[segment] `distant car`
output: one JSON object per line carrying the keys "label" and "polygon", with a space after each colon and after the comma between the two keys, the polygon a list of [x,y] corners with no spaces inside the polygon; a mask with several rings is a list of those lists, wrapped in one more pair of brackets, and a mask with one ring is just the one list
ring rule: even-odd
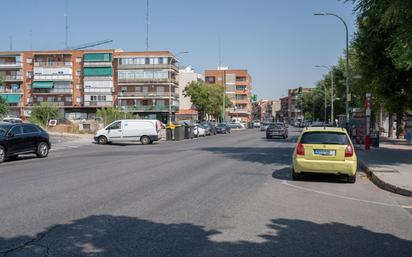
{"label": "distant car", "polygon": [[252,124],[254,125],[252,125],[254,129],[255,128],[260,128],[261,124],[260,121],[256,120],[255,121],[254,120]]}
{"label": "distant car", "polygon": [[22,123],[22,120],[20,118],[12,117],[7,117],[3,119],[3,122],[14,123]]}
{"label": "distant car", "polygon": [[227,126],[231,128],[232,129],[243,129],[246,127],[241,123],[227,123]]}
{"label": "distant car", "polygon": [[268,122],[263,122],[261,125],[260,130],[262,131],[266,131],[266,130],[269,126],[270,123]]}
{"label": "distant car", "polygon": [[195,137],[206,136],[206,130],[203,126],[199,124],[195,124],[194,127],[194,135]]}
{"label": "distant car", "polygon": [[206,135],[210,136],[211,135],[216,135],[216,128],[215,123],[211,122],[202,122],[201,124],[206,130]]}
{"label": "distant car", "polygon": [[0,163],[7,159],[15,159],[21,154],[28,154],[32,153],[36,154],[38,158],[43,158],[47,157],[51,146],[48,133],[38,126],[33,124],[17,123],[10,123],[0,123]]}
{"label": "distant car", "polygon": [[219,134],[224,134],[231,133],[231,128],[224,123],[221,123],[217,125],[216,128],[216,132]]}
{"label": "distant car", "polygon": [[293,155],[292,175],[293,179],[298,180],[302,173],[324,173],[340,175],[341,174],[346,174],[349,183],[355,183],[356,179],[357,159],[354,147],[346,130],[342,128],[336,128],[324,127],[322,128],[313,127],[309,128],[305,128],[299,137]]}
{"label": "distant car", "polygon": [[267,139],[276,137],[280,137],[284,139],[287,138],[288,138],[288,129],[286,125],[282,123],[271,123],[267,129],[266,132],[266,137]]}

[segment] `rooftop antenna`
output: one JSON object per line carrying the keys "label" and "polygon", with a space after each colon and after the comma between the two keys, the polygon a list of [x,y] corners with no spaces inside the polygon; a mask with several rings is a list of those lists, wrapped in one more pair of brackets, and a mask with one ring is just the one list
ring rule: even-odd
{"label": "rooftop antenna", "polygon": [[68,17],[68,0],[66,0],[65,5],[65,11],[64,15],[65,19],[65,48],[67,49],[69,48],[68,43],[69,32]]}
{"label": "rooftop antenna", "polygon": [[146,51],[150,50],[149,49],[149,0],[146,0]]}
{"label": "rooftop antenna", "polygon": [[29,38],[30,50],[33,50],[32,41],[32,29],[30,29],[29,32]]}
{"label": "rooftop antenna", "polygon": [[222,65],[221,60],[222,62],[221,57],[222,59],[221,54],[221,38],[219,33],[218,40],[218,53],[219,63],[219,67],[220,69]]}
{"label": "rooftop antenna", "polygon": [[9,36],[9,46],[11,52],[13,49],[13,37],[11,36]]}

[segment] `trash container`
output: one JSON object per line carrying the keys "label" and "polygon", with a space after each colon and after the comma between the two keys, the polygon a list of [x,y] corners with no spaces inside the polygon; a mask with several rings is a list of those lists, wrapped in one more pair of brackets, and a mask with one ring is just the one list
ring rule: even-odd
{"label": "trash container", "polygon": [[371,141],[371,145],[374,147],[379,147],[379,140],[380,142],[379,136],[379,132],[375,131],[370,134]]}
{"label": "trash container", "polygon": [[185,127],[181,125],[176,125],[174,131],[174,140],[178,141],[186,139],[185,138]]}
{"label": "trash container", "polygon": [[194,124],[193,124],[189,121],[184,121],[182,125],[184,126],[185,131],[184,135],[184,139],[193,139],[194,137]]}
{"label": "trash container", "polygon": [[170,128],[169,126],[167,129],[166,127],[166,140],[169,141],[173,140],[173,133],[174,129]]}

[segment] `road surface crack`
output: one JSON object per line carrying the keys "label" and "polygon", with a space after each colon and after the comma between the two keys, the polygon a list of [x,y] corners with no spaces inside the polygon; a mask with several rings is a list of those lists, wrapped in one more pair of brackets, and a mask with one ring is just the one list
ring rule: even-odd
{"label": "road surface crack", "polygon": [[49,254],[50,248],[47,246],[39,243],[40,241],[46,237],[46,235],[52,232],[59,227],[57,226],[54,227],[46,231],[40,233],[35,237],[32,239],[22,243],[16,246],[6,250],[0,251],[0,254],[4,257],[11,253],[18,251],[30,246],[37,246],[45,249],[46,253],[45,257],[49,256]]}

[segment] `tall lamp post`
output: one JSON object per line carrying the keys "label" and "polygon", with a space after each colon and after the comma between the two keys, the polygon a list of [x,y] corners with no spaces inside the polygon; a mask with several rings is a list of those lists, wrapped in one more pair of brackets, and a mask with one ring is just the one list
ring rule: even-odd
{"label": "tall lamp post", "polygon": [[168,113],[169,111],[168,118],[168,123],[170,124],[172,120],[172,63],[173,59],[177,59],[175,58],[180,55],[190,53],[187,51],[181,51],[183,52],[179,52],[171,57],[170,56],[169,63],[169,71],[168,75],[169,85],[169,96]]}
{"label": "tall lamp post", "polygon": [[[334,124],[334,70],[333,66],[319,65],[314,66],[319,68],[323,68],[327,69],[330,73],[331,79],[331,117],[330,115],[332,124]],[[326,90],[325,92],[325,98],[326,96]],[[326,99],[325,102],[326,104]],[[325,108],[326,110],[326,107]]]}
{"label": "tall lamp post", "polygon": [[337,14],[325,12],[321,12],[319,13],[315,13],[313,14],[317,16],[321,15],[328,16],[333,16],[337,18],[344,24],[346,32],[346,101],[345,105],[346,115],[346,127],[348,127],[349,121],[349,73],[349,37],[348,28],[347,24],[344,19],[337,15]]}

